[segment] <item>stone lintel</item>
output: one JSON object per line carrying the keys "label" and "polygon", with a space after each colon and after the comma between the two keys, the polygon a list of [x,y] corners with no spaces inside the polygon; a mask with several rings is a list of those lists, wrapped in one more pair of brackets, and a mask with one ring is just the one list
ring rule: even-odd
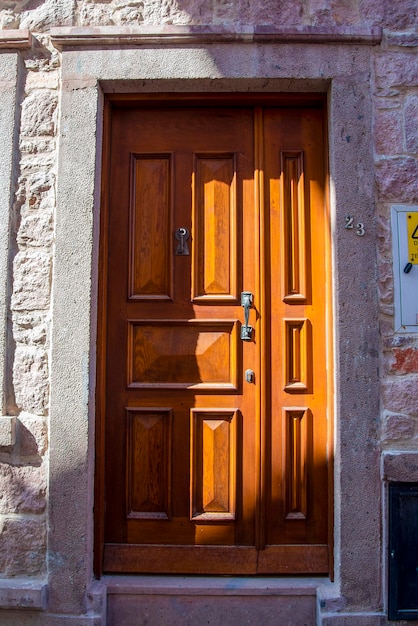
{"label": "stone lintel", "polygon": [[66,47],[91,46],[125,46],[155,44],[175,44],[228,43],[232,42],[247,43],[299,43],[375,45],[380,44],[382,37],[382,31],[380,27],[316,27],[312,26],[276,27],[268,25],[243,25],[238,28],[206,25],[178,25],[150,26],[132,26],[114,27],[110,26],[96,27],[56,27],[51,29],[51,36],[54,46],[60,50]]}
{"label": "stone lintel", "polygon": [[15,578],[13,579],[0,579],[0,609],[29,609],[46,610],[47,606],[47,585],[45,581],[37,579],[32,580],[28,579]]}
{"label": "stone lintel", "polygon": [[0,415],[0,447],[9,447],[15,445],[15,439],[16,417],[14,416]]}
{"label": "stone lintel", "polygon": [[32,44],[32,35],[28,29],[11,29],[9,30],[0,30],[0,50],[5,49],[21,49],[30,48]]}

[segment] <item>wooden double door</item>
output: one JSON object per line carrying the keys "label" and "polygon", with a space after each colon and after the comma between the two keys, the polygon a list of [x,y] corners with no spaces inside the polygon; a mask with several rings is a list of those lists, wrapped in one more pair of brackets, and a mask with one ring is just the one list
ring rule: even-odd
{"label": "wooden double door", "polygon": [[322,104],[254,102],[239,98],[218,102],[197,98],[192,102],[111,102],[108,108],[107,160],[102,229],[101,307],[99,353],[101,362],[98,437],[98,550],[103,571],[211,574],[258,574],[325,573],[329,571],[329,487],[330,464],[328,407],[330,350],[327,317],[328,228],[325,199],[324,116]]}

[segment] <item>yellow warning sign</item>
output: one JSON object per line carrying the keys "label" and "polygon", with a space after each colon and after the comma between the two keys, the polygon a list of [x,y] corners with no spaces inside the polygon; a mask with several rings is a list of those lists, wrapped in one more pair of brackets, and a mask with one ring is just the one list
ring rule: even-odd
{"label": "yellow warning sign", "polygon": [[413,213],[408,213],[407,216],[408,240],[408,250],[409,262],[413,264],[418,264],[418,211]]}

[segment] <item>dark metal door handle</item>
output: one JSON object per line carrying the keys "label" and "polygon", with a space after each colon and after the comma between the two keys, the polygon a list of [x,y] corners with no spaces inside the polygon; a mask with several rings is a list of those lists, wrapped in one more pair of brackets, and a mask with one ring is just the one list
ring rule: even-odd
{"label": "dark metal door handle", "polygon": [[244,314],[245,324],[241,326],[241,331],[240,336],[243,341],[251,341],[252,337],[252,332],[253,328],[248,324],[249,320],[249,312],[252,305],[253,299],[253,294],[250,292],[241,292],[241,305],[244,309]]}

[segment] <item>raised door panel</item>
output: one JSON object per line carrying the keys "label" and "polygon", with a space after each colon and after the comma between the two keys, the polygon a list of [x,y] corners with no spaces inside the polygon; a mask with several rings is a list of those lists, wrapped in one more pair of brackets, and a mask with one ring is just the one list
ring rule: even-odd
{"label": "raised door panel", "polygon": [[131,519],[163,519],[167,520],[171,518],[171,467],[172,411],[168,409],[128,409],[127,414],[127,462],[126,466],[127,476],[127,517]]}
{"label": "raised door panel", "polygon": [[131,154],[131,189],[129,241],[130,258],[129,269],[129,297],[135,299],[154,298],[171,299],[172,295],[171,236],[172,227],[171,218],[172,159],[171,155],[140,154]]}
{"label": "raised door panel", "polygon": [[168,320],[149,319],[128,321],[128,388],[138,387],[142,388],[206,390],[238,390],[238,373],[237,369],[238,339],[237,321],[213,321],[172,319]]}
{"label": "raised door panel", "polygon": [[196,235],[194,250],[195,254],[194,269],[194,300],[212,301],[230,299],[237,302],[237,236],[237,194],[236,183],[237,155],[232,153],[224,155],[215,154],[207,155],[196,155],[194,177],[195,184],[194,231]]}
{"label": "raised door panel", "polygon": [[191,519],[202,522],[213,521],[231,521],[236,519],[236,494],[237,432],[237,426],[238,416],[236,411],[214,409],[210,411],[192,409],[191,416]]}

